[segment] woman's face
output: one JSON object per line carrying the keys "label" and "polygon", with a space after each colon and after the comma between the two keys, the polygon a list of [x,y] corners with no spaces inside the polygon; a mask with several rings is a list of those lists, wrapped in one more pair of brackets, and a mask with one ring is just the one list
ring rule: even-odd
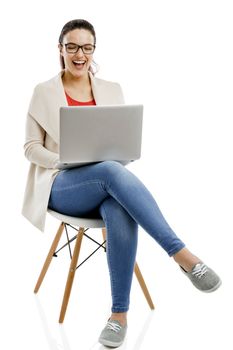
{"label": "woman's face", "polygon": [[[92,62],[94,49],[94,38],[90,31],[83,29],[76,29],[69,32],[64,36],[62,45],[59,44],[60,52],[64,59],[65,66],[65,70],[69,71],[73,76],[78,78],[87,74],[90,66]],[[76,45],[83,46],[82,49]]]}

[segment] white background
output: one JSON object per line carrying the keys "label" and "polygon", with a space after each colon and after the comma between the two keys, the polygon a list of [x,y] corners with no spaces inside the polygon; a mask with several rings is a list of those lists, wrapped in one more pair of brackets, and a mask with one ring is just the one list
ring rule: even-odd
{"label": "white background", "polygon": [[[86,1],[8,1],[1,9],[0,31],[1,35],[1,205],[1,285],[0,289],[1,349],[48,350],[103,349],[96,341],[110,313],[111,300],[105,254],[99,254],[77,273],[65,321],[61,327],[57,322],[68,266],[68,254],[63,253],[57,261],[53,262],[38,296],[34,297],[33,288],[52,240],[57,224],[52,218],[48,218],[45,235],[39,232],[20,215],[28,165],[23,152],[25,117],[32,92],[35,85],[56,75],[60,70],[57,43],[62,26],[68,21],[75,18],[85,18],[94,25],[97,35],[97,45],[95,59],[100,66],[98,77],[119,82],[123,88],[127,103],[143,103],[145,107],[142,159],[129,167],[146,185],[154,195],[166,219],[191,250],[219,273],[223,281],[222,287],[214,293],[206,295],[196,290],[162,249],[140,227],[137,259],[156,305],[155,312],[150,312],[135,279],[132,287],[128,337],[121,349],[217,349],[232,346],[231,328],[233,307],[232,302],[232,200],[233,196],[232,133],[233,51],[232,47],[233,25],[233,12],[232,1],[199,0],[123,1],[92,0]],[[100,231],[93,234],[101,239]]]}

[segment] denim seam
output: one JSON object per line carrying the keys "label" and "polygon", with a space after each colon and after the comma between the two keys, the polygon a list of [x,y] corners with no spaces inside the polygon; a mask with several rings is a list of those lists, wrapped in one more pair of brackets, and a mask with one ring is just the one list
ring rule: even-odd
{"label": "denim seam", "polygon": [[125,308],[113,307],[111,311],[114,313],[118,313],[127,312],[129,309],[129,307],[126,308],[125,306]]}
{"label": "denim seam", "polygon": [[[100,185],[103,190],[104,190],[104,182],[101,180],[89,180],[78,184],[70,185],[65,187],[59,188],[54,187],[52,190],[55,192],[58,192],[67,190],[81,187],[82,186],[90,184],[96,184],[96,183]],[[56,184],[55,185],[56,187]]]}
{"label": "denim seam", "polygon": [[[109,268],[110,275],[111,289],[112,294],[112,298],[114,298],[113,291],[115,288],[115,280],[114,276],[115,272],[114,269],[111,268],[112,269]],[[111,260],[110,255],[111,257],[111,251],[109,243],[108,245],[108,240],[106,235],[107,251],[107,258],[109,259],[109,263]],[[104,203],[102,203],[102,207],[104,212],[104,219],[107,231],[108,233],[108,222],[106,214],[106,209],[105,211]],[[109,265],[110,268],[110,265],[113,266],[114,265],[110,263]],[[113,299],[112,302],[113,304]]]}

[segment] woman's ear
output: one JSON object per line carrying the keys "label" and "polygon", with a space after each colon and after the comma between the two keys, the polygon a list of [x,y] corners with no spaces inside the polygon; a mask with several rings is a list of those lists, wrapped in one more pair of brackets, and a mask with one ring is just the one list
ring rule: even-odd
{"label": "woman's ear", "polygon": [[62,46],[59,42],[58,47],[59,51],[62,56]]}

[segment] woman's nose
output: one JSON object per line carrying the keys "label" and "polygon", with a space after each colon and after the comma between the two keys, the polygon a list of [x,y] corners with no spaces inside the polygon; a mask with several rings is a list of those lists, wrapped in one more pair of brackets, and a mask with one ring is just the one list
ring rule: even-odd
{"label": "woman's nose", "polygon": [[80,46],[76,54],[78,57],[83,57],[84,54],[81,47]]}

